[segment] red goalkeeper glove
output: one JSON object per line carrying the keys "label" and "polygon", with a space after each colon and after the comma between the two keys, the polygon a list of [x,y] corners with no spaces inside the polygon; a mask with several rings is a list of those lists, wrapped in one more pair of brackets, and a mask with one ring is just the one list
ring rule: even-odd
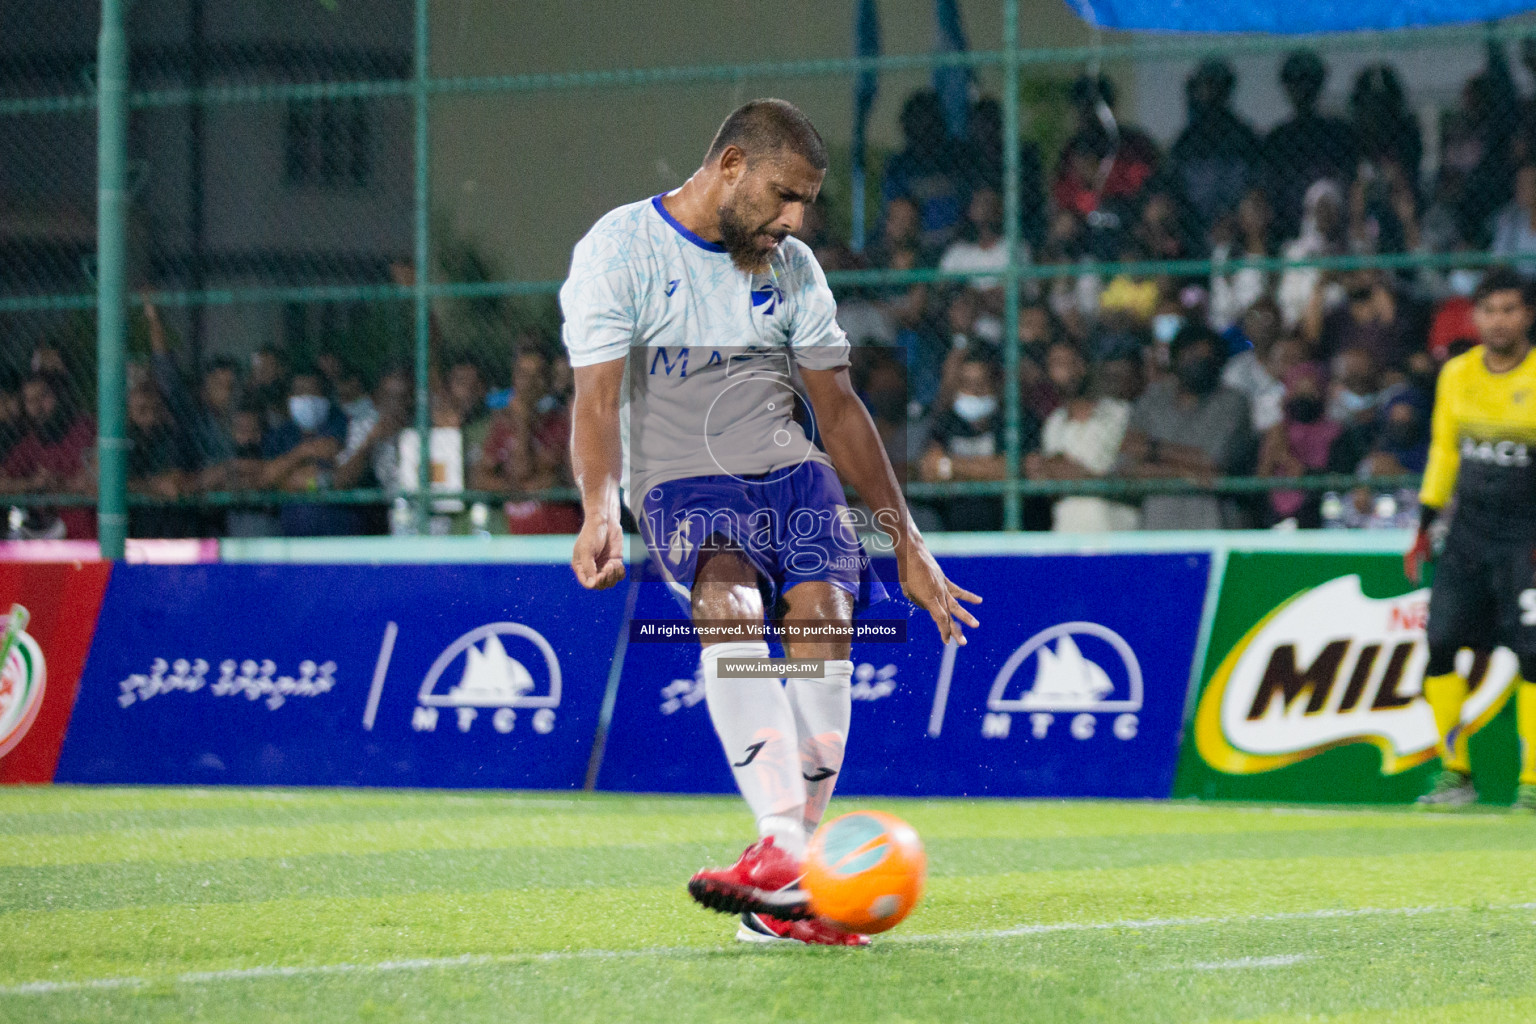
{"label": "red goalkeeper glove", "polygon": [[1404,555],[1404,574],[1409,581],[1416,585],[1422,581],[1424,565],[1432,558],[1432,549],[1430,530],[1439,510],[1429,506],[1422,506],[1419,525],[1412,544]]}

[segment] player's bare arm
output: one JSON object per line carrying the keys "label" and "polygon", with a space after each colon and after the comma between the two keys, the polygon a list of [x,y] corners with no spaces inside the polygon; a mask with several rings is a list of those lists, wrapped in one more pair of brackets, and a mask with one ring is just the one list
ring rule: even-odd
{"label": "player's bare arm", "polygon": [[625,365],[624,358],[575,368],[571,452],[574,479],[580,494],[584,519],[573,550],[572,567],[583,588],[598,590],[610,588],[625,577],[619,501],[622,458],[619,417]]}
{"label": "player's bare arm", "polygon": [[932,616],[943,641],[967,642],[961,624],[978,627],[978,620],[959,602],[978,603],[983,599],[948,580],[933,558],[912,519],[871,417],[854,391],[846,367],[826,370],[801,369],[801,373],[823,443],[838,472],[852,485],[874,513],[875,524],[891,541],[898,561],[902,583],[909,597]]}

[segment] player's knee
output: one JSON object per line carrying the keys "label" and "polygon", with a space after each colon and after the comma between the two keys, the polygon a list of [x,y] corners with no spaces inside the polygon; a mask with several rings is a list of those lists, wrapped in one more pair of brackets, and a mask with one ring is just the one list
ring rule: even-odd
{"label": "player's knee", "polygon": [[1429,658],[1424,675],[1432,677],[1449,674],[1455,671],[1455,657],[1457,653],[1457,648],[1454,644],[1437,643],[1432,641],[1429,645]]}

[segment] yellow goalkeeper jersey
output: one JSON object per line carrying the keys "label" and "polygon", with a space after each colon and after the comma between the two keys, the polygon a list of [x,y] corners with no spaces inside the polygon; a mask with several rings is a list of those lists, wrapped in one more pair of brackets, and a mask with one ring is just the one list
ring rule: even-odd
{"label": "yellow goalkeeper jersey", "polygon": [[1439,375],[1434,406],[1431,445],[1420,496],[1422,504],[1443,508],[1454,496],[1457,503],[1453,529],[1469,531],[1488,540],[1536,543],[1536,374],[1536,351],[1515,367],[1501,374],[1489,371],[1481,345],[1447,362]]}

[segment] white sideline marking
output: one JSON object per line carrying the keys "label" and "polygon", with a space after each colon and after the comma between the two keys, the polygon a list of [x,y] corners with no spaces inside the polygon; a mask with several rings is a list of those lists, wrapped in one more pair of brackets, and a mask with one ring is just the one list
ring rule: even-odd
{"label": "white sideline marking", "polygon": [[[702,947],[650,947],[632,950],[585,950],[503,954],[466,954],[454,957],[424,958],[365,963],[344,963],[313,965],[269,966],[184,973],[159,980],[130,976],[62,981],[35,981],[0,987],[0,996],[45,995],[74,991],[128,988],[168,982],[187,985],[268,978],[363,974],[590,959],[606,960],[717,953],[721,951]],[[984,940],[1054,933],[1125,930],[1146,931],[1166,928],[1389,916],[1410,916],[1456,912],[1469,907],[1426,907],[1337,909],[1273,914],[1218,917],[1161,918],[1088,923],[1070,922],[1014,926],[1010,928],[892,936],[879,940],[882,944]],[[1191,965],[1199,969],[1272,966],[1298,962],[1306,957],[1294,955]],[[1536,910],[1536,902],[1486,907],[1494,911]]]}
{"label": "white sideline marking", "polygon": [[1191,969],[1208,971],[1215,970],[1247,969],[1291,966],[1313,958],[1306,954],[1283,954],[1264,957],[1246,957],[1229,960],[1195,963],[1188,965]]}

